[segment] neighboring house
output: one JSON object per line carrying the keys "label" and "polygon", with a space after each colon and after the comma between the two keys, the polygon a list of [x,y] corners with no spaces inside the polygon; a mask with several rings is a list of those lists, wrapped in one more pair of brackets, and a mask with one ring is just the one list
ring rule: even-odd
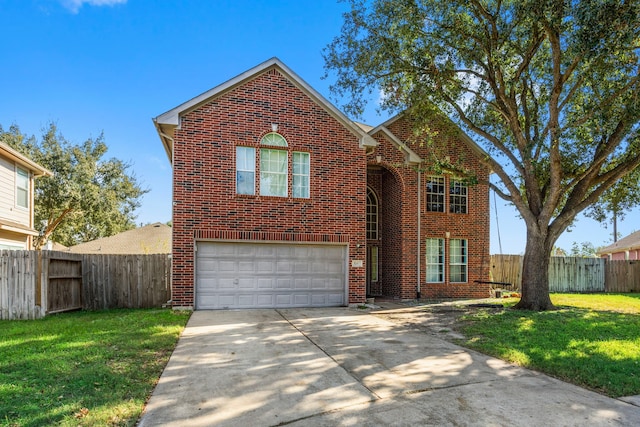
{"label": "neighboring house", "polygon": [[640,260],[640,231],[637,231],[621,239],[615,243],[599,250],[598,252],[598,256],[612,260]]}
{"label": "neighboring house", "polygon": [[72,253],[95,254],[167,254],[171,253],[171,227],[162,223],[155,223],[138,228],[122,232],[113,236],[102,238],[72,246],[66,250]]}
{"label": "neighboring house", "polygon": [[25,250],[31,249],[33,245],[33,238],[39,234],[34,228],[34,178],[53,174],[48,170],[12,148],[6,144],[0,141],[0,249]]}
{"label": "neighboring house", "polygon": [[[275,57],[153,119],[173,168],[173,203],[172,298],[174,307],[204,309],[260,307],[338,306],[364,302],[367,295],[410,300],[420,297],[489,297],[489,285],[483,282],[489,278],[489,224],[488,169],[480,164],[481,150],[445,117],[432,127],[442,131],[433,145],[407,143],[412,134],[410,121],[402,114],[374,128],[355,124]],[[427,172],[429,165],[425,163],[431,149],[444,149],[453,164],[457,162],[476,172],[481,184],[468,186],[450,176]]]}

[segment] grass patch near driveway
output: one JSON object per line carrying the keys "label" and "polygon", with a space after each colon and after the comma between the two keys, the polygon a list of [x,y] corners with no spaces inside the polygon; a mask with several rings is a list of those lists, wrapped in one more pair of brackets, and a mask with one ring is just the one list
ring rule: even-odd
{"label": "grass patch near driveway", "polygon": [[114,310],[95,312],[74,312],[48,316],[40,320],[12,321],[0,321],[0,426],[35,426],[50,425],[73,426],[125,426],[134,425],[168,360],[189,317],[189,313],[173,311],[169,309],[142,309],[138,310]]}
{"label": "grass patch near driveway", "polygon": [[[640,394],[640,294],[606,295],[551,294],[552,302],[560,309],[546,312],[532,312],[506,309],[502,311],[482,310],[463,316],[458,328],[467,338],[458,342],[465,346],[519,365],[543,372],[560,379],[615,397]],[[502,302],[514,304],[518,299],[509,299]]]}

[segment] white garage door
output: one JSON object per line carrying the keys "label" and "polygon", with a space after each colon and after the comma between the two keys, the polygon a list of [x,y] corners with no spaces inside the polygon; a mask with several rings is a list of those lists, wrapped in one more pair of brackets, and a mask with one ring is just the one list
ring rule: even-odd
{"label": "white garage door", "polygon": [[196,309],[316,307],[335,306],[346,305],[346,246],[297,244],[263,243],[247,243],[199,242],[197,246],[196,259]]}

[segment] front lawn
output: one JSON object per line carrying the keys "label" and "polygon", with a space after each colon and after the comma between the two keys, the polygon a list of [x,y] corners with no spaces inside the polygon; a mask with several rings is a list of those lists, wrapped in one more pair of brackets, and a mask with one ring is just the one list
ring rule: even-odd
{"label": "front lawn", "polygon": [[[530,312],[507,309],[502,311],[484,310],[463,317],[459,328],[466,337],[460,344],[519,365],[543,372],[560,379],[580,385],[613,397],[640,395],[640,294],[591,294],[587,295],[569,294],[551,294],[551,300],[560,310],[541,312]],[[511,305],[518,301],[511,299],[504,301]]]}
{"label": "front lawn", "polygon": [[0,321],[0,426],[36,426],[51,425],[74,426],[129,426],[135,424],[166,363],[189,317],[189,313],[177,312],[167,309],[148,309],[144,310],[115,310],[96,312],[76,312],[53,315],[40,320],[22,321]]}

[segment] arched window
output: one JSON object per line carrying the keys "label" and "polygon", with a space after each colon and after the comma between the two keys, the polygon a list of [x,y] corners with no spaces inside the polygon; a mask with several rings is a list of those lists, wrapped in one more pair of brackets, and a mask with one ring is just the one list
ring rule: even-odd
{"label": "arched window", "polygon": [[[274,148],[260,148],[260,195],[286,197],[288,192],[288,151]],[[277,147],[287,147],[287,143],[285,139],[282,135],[275,133],[267,133],[261,140],[260,144],[263,145]]]}
{"label": "arched window", "polygon": [[377,197],[375,193],[371,188],[367,187],[366,217],[366,238],[369,240],[378,240],[378,210],[379,210]]}
{"label": "arched window", "polygon": [[[292,151],[292,161],[289,165],[289,145],[283,136],[275,132],[269,132],[260,139],[260,147],[257,156],[255,147],[243,146],[236,146],[236,193],[246,195],[256,195],[256,157],[258,158],[260,169],[258,187],[260,195],[269,196],[303,198],[310,198],[310,153]],[[289,175],[293,176],[291,182],[292,189],[289,195]]]}

